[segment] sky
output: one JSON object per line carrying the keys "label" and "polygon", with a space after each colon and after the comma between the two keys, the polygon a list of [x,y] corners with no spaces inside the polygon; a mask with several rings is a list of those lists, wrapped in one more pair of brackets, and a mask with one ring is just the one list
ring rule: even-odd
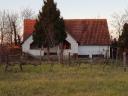
{"label": "sky", "polygon": [[[55,1],[57,4],[57,6],[61,12],[61,16],[65,18],[63,19],[85,19],[94,18],[92,19],[99,18],[104,18],[102,19],[106,18],[110,23],[111,19],[112,16],[115,12],[120,13],[124,11],[124,9],[128,8],[128,0],[55,0]],[[30,8],[38,14],[38,13],[41,8],[43,4],[43,0],[0,0],[0,10],[4,10],[5,9],[14,11],[18,11],[24,8]],[[109,25],[110,27],[110,24]]]}
{"label": "sky", "polygon": [[[56,3],[57,1],[57,7],[60,9],[61,13],[62,16],[67,19],[76,18],[74,19],[92,18],[110,18],[113,13],[116,12],[120,12],[124,10],[124,9],[128,7],[128,0],[55,0]],[[0,0],[0,10],[6,9],[15,11],[16,10],[22,10],[20,9],[25,8],[27,7],[33,9],[37,14],[38,12],[41,8],[43,4],[43,0]]]}

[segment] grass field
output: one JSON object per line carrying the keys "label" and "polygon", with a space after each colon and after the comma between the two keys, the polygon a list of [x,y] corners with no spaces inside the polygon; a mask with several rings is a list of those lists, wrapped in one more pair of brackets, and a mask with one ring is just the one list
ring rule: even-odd
{"label": "grass field", "polygon": [[17,66],[11,68],[11,71],[5,72],[4,71],[4,66],[0,66],[0,96],[128,96],[128,72],[123,72],[123,70],[121,67],[117,67],[107,66],[105,70],[103,72],[103,66],[101,65],[95,65],[91,66],[87,64],[86,65],[84,64],[79,67],[75,66],[73,67],[58,65],[57,64],[51,69],[50,65],[32,66],[33,65],[25,66],[23,68],[23,72],[20,71]]}

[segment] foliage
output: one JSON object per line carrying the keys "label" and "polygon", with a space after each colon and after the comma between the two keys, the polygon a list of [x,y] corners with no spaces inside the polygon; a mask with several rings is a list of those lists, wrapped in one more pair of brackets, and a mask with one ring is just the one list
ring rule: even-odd
{"label": "foliage", "polygon": [[119,37],[119,44],[121,48],[128,48],[128,23],[125,23],[123,27],[122,35]]}
{"label": "foliage", "polygon": [[118,42],[117,42],[116,38],[112,40],[110,50],[110,57],[114,59],[116,59],[117,55]]}
{"label": "foliage", "polygon": [[53,47],[64,41],[66,37],[65,27],[63,19],[60,15],[60,11],[56,8],[56,3],[55,5],[54,0],[44,0],[44,6],[42,7],[42,11],[39,12],[38,19],[36,20],[35,29],[33,33],[33,39],[36,44],[38,44],[39,48],[40,47],[42,46],[47,48],[48,47]]}

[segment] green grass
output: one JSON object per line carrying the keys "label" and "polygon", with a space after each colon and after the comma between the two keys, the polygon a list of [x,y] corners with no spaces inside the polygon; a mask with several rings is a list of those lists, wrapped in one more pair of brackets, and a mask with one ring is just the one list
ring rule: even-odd
{"label": "green grass", "polygon": [[123,70],[121,67],[117,67],[107,66],[103,72],[103,66],[101,65],[95,65],[91,66],[87,64],[83,64],[79,67],[76,66],[72,67],[59,65],[55,64],[57,65],[54,65],[53,69],[51,69],[50,65],[46,65],[36,66],[28,65],[23,67],[23,72],[21,72],[17,66],[10,68],[11,70],[7,72],[4,72],[4,66],[0,66],[0,96],[128,96],[128,72],[123,72]]}

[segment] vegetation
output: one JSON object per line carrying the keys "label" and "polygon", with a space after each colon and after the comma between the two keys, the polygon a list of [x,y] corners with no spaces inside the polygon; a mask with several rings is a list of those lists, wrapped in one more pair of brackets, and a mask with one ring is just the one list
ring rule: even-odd
{"label": "vegetation", "polygon": [[33,39],[36,44],[38,44],[39,47],[47,48],[48,56],[49,58],[49,51],[51,47],[54,47],[58,45],[64,41],[66,37],[65,27],[63,18],[60,16],[60,12],[56,7],[56,3],[55,5],[54,0],[44,0],[44,6],[42,7],[42,11],[40,12],[39,13],[38,19],[36,20],[35,29],[33,33]]}
{"label": "vegetation", "polygon": [[121,36],[123,27],[124,24],[127,23],[128,17],[128,9],[126,8],[121,12],[115,12],[113,13],[111,22],[112,28],[112,32],[111,32],[115,38],[114,34],[115,36],[116,34],[116,38],[119,38]]}
{"label": "vegetation", "polygon": [[127,39],[128,35],[128,24],[126,22],[123,27],[122,35],[119,37],[119,43],[121,48],[128,48],[128,37]]}
{"label": "vegetation", "polygon": [[12,68],[9,72],[4,72],[3,69],[4,66],[0,66],[0,96],[127,96],[128,94],[128,90],[127,92],[128,86],[128,75],[127,77],[128,72],[123,72],[122,68],[121,67],[117,67],[115,68],[110,65],[106,67],[104,71],[102,70],[103,66],[101,65],[94,65],[90,66],[89,64],[82,64],[80,67],[76,66],[71,67],[69,66],[64,66],[55,64],[52,70],[51,71],[51,66],[47,64],[44,64],[40,66],[33,66],[27,65],[29,66],[24,66],[23,70],[25,70],[23,72],[19,71],[18,67],[16,66]]}
{"label": "vegetation", "polygon": [[14,12],[10,10],[1,10],[0,13],[0,46],[3,45],[7,44],[12,45],[20,45],[21,43],[22,34],[23,20],[26,19],[32,19],[30,18],[34,17],[34,13],[31,9],[27,8],[24,9],[19,12],[18,12],[15,10]]}

